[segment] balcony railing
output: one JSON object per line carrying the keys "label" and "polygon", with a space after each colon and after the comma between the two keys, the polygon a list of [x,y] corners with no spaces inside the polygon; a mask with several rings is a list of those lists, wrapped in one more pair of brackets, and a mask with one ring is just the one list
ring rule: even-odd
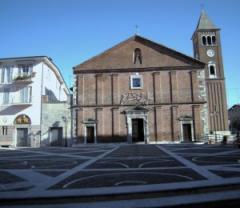
{"label": "balcony railing", "polygon": [[26,98],[28,99],[19,100],[11,99],[7,102],[6,101],[1,104],[3,106],[18,105],[32,105],[32,102],[31,97]]}
{"label": "balcony railing", "polygon": [[32,74],[23,74],[25,73],[16,76],[16,77],[13,78],[12,82],[15,83],[30,83],[32,82],[32,78],[34,77],[36,73],[34,72],[30,73]]}

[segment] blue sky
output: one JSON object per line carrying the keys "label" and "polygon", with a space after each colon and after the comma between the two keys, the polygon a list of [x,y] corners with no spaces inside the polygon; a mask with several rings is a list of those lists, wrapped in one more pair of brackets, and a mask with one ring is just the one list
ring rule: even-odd
{"label": "blue sky", "polygon": [[0,58],[8,57],[42,55],[46,55],[51,57],[61,70],[68,85],[71,86],[72,74],[72,67],[95,55],[132,36],[135,32],[135,25],[139,25],[139,32],[142,36],[170,47],[188,55],[193,56],[191,36],[196,26],[201,10],[202,3],[208,15],[217,26],[221,28],[221,35],[225,72],[228,103],[229,107],[236,103],[240,103],[240,54],[238,49],[240,49],[240,11],[240,0],[234,0],[7,0],[6,0],[0,0]]}

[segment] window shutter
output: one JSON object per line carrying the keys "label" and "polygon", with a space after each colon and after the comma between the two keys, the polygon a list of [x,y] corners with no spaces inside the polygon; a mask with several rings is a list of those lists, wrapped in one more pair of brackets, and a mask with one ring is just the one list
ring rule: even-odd
{"label": "window shutter", "polygon": [[20,91],[20,102],[23,103],[24,103],[24,89],[23,87]]}
{"label": "window shutter", "polygon": [[1,83],[4,83],[5,72],[5,68],[2,68],[1,79]]}
{"label": "window shutter", "polygon": [[10,67],[10,73],[9,82],[12,83],[13,69],[13,67]]}

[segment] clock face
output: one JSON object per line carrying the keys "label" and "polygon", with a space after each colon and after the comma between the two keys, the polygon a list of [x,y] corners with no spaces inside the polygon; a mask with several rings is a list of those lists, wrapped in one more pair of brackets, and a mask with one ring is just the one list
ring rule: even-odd
{"label": "clock face", "polygon": [[207,54],[209,57],[213,57],[215,55],[215,51],[213,49],[209,49],[207,50]]}

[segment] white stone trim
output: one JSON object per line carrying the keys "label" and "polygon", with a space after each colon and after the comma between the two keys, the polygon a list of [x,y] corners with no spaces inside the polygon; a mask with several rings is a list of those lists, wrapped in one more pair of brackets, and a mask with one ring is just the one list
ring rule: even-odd
{"label": "white stone trim", "polygon": [[[142,75],[139,75],[139,73],[137,73],[130,76],[130,88],[133,89],[143,89],[143,79]],[[133,79],[136,78],[140,79],[140,87],[134,87],[133,84]]]}
{"label": "white stone trim", "polygon": [[132,119],[143,119],[144,133],[144,143],[149,143],[149,133],[148,120],[148,116],[146,114],[142,113],[129,113],[126,115],[127,123],[127,132],[128,130],[127,139],[128,143],[133,143],[132,138]]}
{"label": "white stone trim", "polygon": [[183,133],[183,124],[190,124],[191,126],[191,140],[194,141],[195,141],[194,134],[193,121],[191,120],[188,121],[180,120],[180,141],[183,142],[184,142],[184,140],[183,136],[184,138]]}

